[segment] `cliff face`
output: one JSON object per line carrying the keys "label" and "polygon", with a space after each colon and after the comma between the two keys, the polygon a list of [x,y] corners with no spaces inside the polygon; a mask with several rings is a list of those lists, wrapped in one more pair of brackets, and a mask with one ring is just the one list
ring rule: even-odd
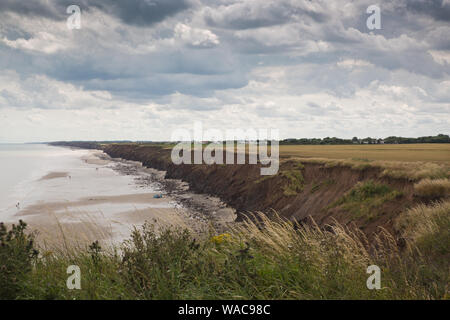
{"label": "cliff face", "polygon": [[[110,144],[102,148],[111,157],[143,162],[144,166],[166,171],[166,177],[180,179],[189,183],[191,189],[197,192],[215,195],[237,210],[239,220],[247,212],[261,211],[270,214],[273,209],[286,218],[299,221],[307,221],[310,216],[321,226],[336,220],[342,224],[354,223],[370,234],[377,230],[380,225],[392,231],[392,220],[402,211],[416,202],[413,196],[413,184],[405,179],[380,178],[380,170],[372,167],[358,170],[343,166],[330,167],[316,163],[302,163],[292,160],[282,161],[278,174],[273,176],[261,176],[259,165],[174,165],[170,158],[170,150],[159,147],[121,144]],[[352,191],[352,196],[345,198]]]}

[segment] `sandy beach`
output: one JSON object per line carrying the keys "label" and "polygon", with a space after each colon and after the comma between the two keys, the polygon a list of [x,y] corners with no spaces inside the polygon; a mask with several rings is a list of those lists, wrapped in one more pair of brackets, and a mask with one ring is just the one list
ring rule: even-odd
{"label": "sandy beach", "polygon": [[[39,243],[50,247],[56,245],[85,245],[99,239],[104,245],[116,245],[128,238],[134,227],[138,227],[146,222],[154,224],[157,229],[173,226],[188,229],[196,234],[205,234],[209,228],[223,229],[227,224],[235,219],[234,210],[227,208],[218,198],[191,193],[187,184],[180,181],[164,179],[164,172],[142,167],[141,163],[116,159],[112,159],[101,151],[73,149],[76,160],[64,170],[50,171],[35,181],[38,192],[15,212],[9,223],[23,219],[36,232]],[[156,199],[154,195],[163,195]]]}

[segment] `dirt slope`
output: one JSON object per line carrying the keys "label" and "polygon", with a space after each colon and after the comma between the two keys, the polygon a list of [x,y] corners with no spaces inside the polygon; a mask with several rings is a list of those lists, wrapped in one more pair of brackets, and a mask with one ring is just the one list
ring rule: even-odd
{"label": "dirt slope", "polygon": [[[243,217],[246,212],[262,211],[270,214],[272,208],[285,218],[300,221],[307,221],[310,215],[320,225],[324,225],[334,219],[344,224],[354,223],[370,234],[382,226],[392,231],[392,221],[402,211],[418,202],[413,195],[413,184],[405,179],[380,178],[380,169],[370,167],[360,170],[356,170],[346,166],[330,167],[316,163],[302,163],[292,160],[284,160],[280,165],[280,169],[278,175],[267,177],[261,177],[258,165],[174,165],[170,159],[170,150],[158,147],[121,144],[111,144],[103,147],[104,151],[112,157],[128,159],[142,162],[146,166],[166,171],[166,177],[180,179],[189,183],[192,190],[202,193],[207,193],[217,196],[238,211],[238,219]],[[371,181],[384,186],[396,192],[395,198],[372,203],[371,216],[363,214],[356,214],[344,206],[335,203],[359,183]]]}

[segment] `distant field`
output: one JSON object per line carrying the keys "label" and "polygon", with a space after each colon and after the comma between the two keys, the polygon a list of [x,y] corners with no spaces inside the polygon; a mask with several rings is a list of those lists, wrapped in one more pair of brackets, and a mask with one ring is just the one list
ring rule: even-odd
{"label": "distant field", "polygon": [[280,145],[280,156],[283,157],[295,156],[296,157],[340,159],[361,159],[376,160],[399,161],[421,161],[444,162],[450,163],[450,144],[399,144],[395,145]]}
{"label": "distant field", "polygon": [[[446,163],[450,164],[450,144],[439,144],[430,143],[426,144],[406,144],[350,145],[279,145],[281,158],[289,157],[312,158],[343,159],[362,159],[373,160],[402,161],[413,162],[417,161]],[[168,143],[156,144],[143,144],[146,145],[159,146],[170,149],[176,145]],[[248,151],[248,144],[245,149]]]}

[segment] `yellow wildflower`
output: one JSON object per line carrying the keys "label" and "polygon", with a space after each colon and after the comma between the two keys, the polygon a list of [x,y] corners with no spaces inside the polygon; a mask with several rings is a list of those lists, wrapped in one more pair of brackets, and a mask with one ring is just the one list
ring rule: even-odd
{"label": "yellow wildflower", "polygon": [[216,244],[221,244],[223,242],[227,241],[231,239],[231,235],[227,233],[223,233],[225,234],[222,234],[215,236],[211,238],[211,242],[212,242]]}

